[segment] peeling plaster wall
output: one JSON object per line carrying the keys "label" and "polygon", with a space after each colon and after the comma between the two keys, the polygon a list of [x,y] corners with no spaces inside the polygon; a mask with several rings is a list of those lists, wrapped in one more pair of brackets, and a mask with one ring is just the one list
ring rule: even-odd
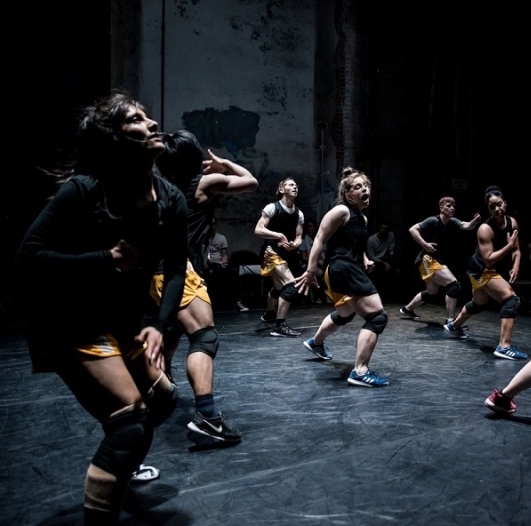
{"label": "peeling plaster wall", "polygon": [[[197,135],[202,145],[247,167],[259,180],[259,190],[252,194],[224,198],[218,211],[219,230],[228,237],[232,251],[259,248],[260,242],[253,234],[255,224],[264,205],[274,199],[278,181],[288,176],[294,177],[300,185],[299,207],[308,215],[314,215],[312,208],[319,205],[312,199],[319,170],[314,145],[316,135],[313,104],[315,36],[315,0],[222,0],[166,0],[163,4],[161,43],[161,69],[162,87],[160,104],[162,128],[169,131],[185,127]],[[151,26],[154,17],[144,15],[142,27]],[[151,107],[158,107],[160,102],[153,98]]]}

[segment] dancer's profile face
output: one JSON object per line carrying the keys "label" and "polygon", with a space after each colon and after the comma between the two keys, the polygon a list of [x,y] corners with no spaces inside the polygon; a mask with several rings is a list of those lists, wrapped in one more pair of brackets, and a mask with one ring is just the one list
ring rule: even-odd
{"label": "dancer's profile face", "polygon": [[125,137],[142,144],[147,151],[159,154],[164,152],[164,145],[158,131],[158,123],[146,115],[143,110],[133,105],[130,105],[125,115],[124,120],[121,126],[122,131]]}

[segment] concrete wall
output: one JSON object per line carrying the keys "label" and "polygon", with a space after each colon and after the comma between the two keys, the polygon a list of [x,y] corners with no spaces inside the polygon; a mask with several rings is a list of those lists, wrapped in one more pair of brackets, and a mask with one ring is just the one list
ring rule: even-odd
{"label": "concrete wall", "polygon": [[232,250],[258,249],[260,242],[252,233],[264,205],[274,199],[278,182],[285,177],[294,177],[300,186],[299,205],[305,214],[315,216],[320,204],[315,185],[319,186],[319,153],[314,144],[319,133],[314,118],[314,71],[316,2],[312,0],[278,0],[274,2],[259,0],[205,0],[199,1],[175,0],[136,0],[134,11],[127,0],[117,0],[113,13],[117,16],[113,25],[119,38],[113,39],[114,55],[121,62],[113,77],[114,85],[126,87],[149,105],[164,130],[169,131],[185,128],[193,132],[204,146],[247,167],[259,180],[259,189],[253,194],[225,197],[217,214],[220,232],[227,236]]}

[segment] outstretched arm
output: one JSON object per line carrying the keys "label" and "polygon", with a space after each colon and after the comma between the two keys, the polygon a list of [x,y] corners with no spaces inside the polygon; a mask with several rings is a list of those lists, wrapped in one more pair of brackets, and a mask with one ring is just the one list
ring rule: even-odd
{"label": "outstretched arm", "polygon": [[475,228],[481,221],[481,215],[478,213],[476,213],[472,220],[467,222],[462,222],[460,228],[463,230],[471,230]]}

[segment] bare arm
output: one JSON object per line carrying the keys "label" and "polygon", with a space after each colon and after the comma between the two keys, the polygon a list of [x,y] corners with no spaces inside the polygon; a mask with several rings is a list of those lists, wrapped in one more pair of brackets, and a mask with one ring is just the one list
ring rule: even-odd
{"label": "bare arm", "polygon": [[216,156],[210,149],[207,149],[210,159],[203,161],[203,171],[204,175],[200,181],[196,193],[196,197],[199,203],[203,202],[215,195],[220,194],[227,194],[248,193],[254,191],[258,185],[257,179],[245,168],[227,159]]}
{"label": "bare arm", "polygon": [[228,265],[228,249],[224,248],[222,248],[221,251],[221,264],[224,268],[225,267]]}
{"label": "bare arm", "polygon": [[409,228],[409,232],[414,241],[418,243],[427,253],[432,253],[436,251],[437,243],[427,243],[422,236],[420,230],[420,226],[418,223]]}
{"label": "bare arm", "polygon": [[512,234],[507,236],[507,244],[499,250],[494,251],[493,242],[494,233],[489,225],[483,223],[478,230],[477,234],[479,251],[484,262],[488,268],[493,268],[504,257],[508,254],[514,251],[517,253],[512,255],[513,263],[513,271],[515,267],[515,263],[519,268],[520,254],[518,238],[518,231],[515,229]]}
{"label": "bare arm", "polygon": [[289,243],[290,245],[289,250],[298,250],[302,242],[303,230],[303,226],[300,224],[298,224],[296,230],[296,236],[294,241],[290,241]]}
{"label": "bare arm", "polygon": [[323,218],[316,236],[310,253],[307,270],[299,277],[294,280],[297,282],[296,286],[301,294],[307,295],[311,285],[318,287],[317,278],[316,280],[315,272],[322,254],[325,245],[335,231],[349,220],[350,214],[348,208],[344,205],[337,205],[328,212]]}
{"label": "bare arm", "polygon": [[254,233],[257,237],[264,239],[271,239],[278,240],[279,244],[283,246],[289,246],[289,242],[284,234],[270,230],[268,227],[270,219],[263,211],[262,214],[256,225]]}
{"label": "bare arm", "polygon": [[461,230],[466,230],[466,231],[474,229],[481,221],[481,215],[478,213],[476,213],[472,220],[468,222],[462,222],[460,226]]}

